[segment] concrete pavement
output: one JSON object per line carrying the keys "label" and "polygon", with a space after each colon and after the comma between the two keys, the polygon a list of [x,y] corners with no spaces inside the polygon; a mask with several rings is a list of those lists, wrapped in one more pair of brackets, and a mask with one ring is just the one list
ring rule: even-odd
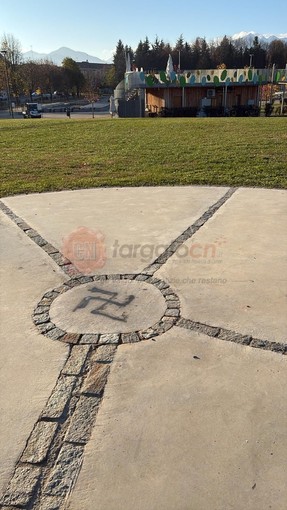
{"label": "concrete pavement", "polygon": [[10,197],[1,200],[1,286],[4,291],[1,307],[1,384],[1,484],[3,508],[90,510],[94,509],[241,510],[282,509],[286,507],[287,491],[284,470],[287,449],[285,388],[286,384],[286,298],[287,292],[286,227],[287,208],[286,191],[278,190],[195,187],[100,189]]}

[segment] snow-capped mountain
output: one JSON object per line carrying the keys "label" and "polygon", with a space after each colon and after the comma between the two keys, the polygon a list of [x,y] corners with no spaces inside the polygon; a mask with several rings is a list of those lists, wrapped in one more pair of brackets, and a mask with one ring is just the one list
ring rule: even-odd
{"label": "snow-capped mountain", "polygon": [[47,54],[43,53],[38,53],[34,51],[30,51],[23,53],[23,57],[25,61],[30,60],[48,60],[52,61],[55,65],[61,65],[64,58],[68,57],[72,59],[77,62],[82,62],[87,61],[90,63],[99,63],[106,64],[107,62],[83,52],[73,50],[69,48],[65,47],[58,48],[59,49]]}
{"label": "snow-capped mountain", "polygon": [[283,42],[287,42],[287,33],[283,34],[261,34],[254,31],[248,31],[250,32],[243,31],[233,35],[231,38],[234,41],[238,40],[242,40],[248,44],[248,45],[252,45],[253,42],[256,35],[258,38],[259,42],[268,44],[275,40],[280,40]]}

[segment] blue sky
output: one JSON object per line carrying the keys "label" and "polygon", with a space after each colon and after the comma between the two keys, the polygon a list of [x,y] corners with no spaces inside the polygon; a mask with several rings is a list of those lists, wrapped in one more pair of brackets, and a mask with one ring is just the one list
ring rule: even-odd
{"label": "blue sky", "polygon": [[230,35],[242,31],[251,31],[278,34],[287,32],[287,0],[279,0],[267,4],[260,0],[242,0],[236,3],[229,0],[136,0],[111,0],[107,2],[95,0],[82,0],[78,2],[71,0],[0,0],[0,37],[4,34],[11,34],[20,41],[23,51],[33,51],[41,53],[48,53],[64,46],[96,56],[105,60],[111,57],[118,39],[135,48],[138,42],[148,36],[152,43],[156,36],[173,45],[182,33],[186,41],[191,42],[198,36],[205,37],[208,41],[219,36]]}

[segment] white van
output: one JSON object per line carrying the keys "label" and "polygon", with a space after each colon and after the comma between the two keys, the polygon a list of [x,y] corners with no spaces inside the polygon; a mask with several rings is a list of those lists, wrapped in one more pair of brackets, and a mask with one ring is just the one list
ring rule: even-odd
{"label": "white van", "polygon": [[25,119],[28,118],[41,118],[42,115],[41,110],[41,105],[40,105],[37,103],[26,103],[24,108],[22,112],[22,114]]}

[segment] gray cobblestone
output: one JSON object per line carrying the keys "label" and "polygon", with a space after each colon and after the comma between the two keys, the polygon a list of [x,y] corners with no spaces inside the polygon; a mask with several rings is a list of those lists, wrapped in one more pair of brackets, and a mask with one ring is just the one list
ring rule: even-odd
{"label": "gray cobblestone", "polygon": [[204,216],[200,218],[194,222],[193,227],[199,227],[203,226],[206,221],[206,220]]}
{"label": "gray cobblestone", "polygon": [[116,345],[109,344],[111,345],[102,345],[97,348],[92,354],[90,358],[91,363],[97,362],[100,363],[111,363],[117,349]]}
{"label": "gray cobblestone", "polygon": [[161,292],[165,297],[169,295],[175,296],[174,295],[174,291],[170,288],[165,288],[167,289],[162,289]]}
{"label": "gray cobblestone", "polygon": [[52,244],[48,243],[46,243],[42,248],[45,252],[49,254],[49,255],[53,253],[58,253],[57,247],[56,249]]}
{"label": "gray cobblestone", "polygon": [[161,320],[163,322],[172,322],[174,324],[178,321],[178,317],[168,316],[163,316]]}
{"label": "gray cobblestone", "polygon": [[54,299],[53,298],[49,298],[43,297],[39,303],[37,304],[40,306],[42,306],[51,305]]}
{"label": "gray cobblestone", "polygon": [[63,497],[45,496],[41,500],[39,510],[59,510],[62,508],[63,508],[64,499]]}
{"label": "gray cobblestone", "polygon": [[156,283],[155,285],[159,290],[168,289],[169,287],[169,285],[165,282],[159,281],[161,282]]}
{"label": "gray cobblestone", "polygon": [[172,292],[172,293],[165,295],[166,302],[167,301],[178,301],[178,296]]}
{"label": "gray cobblestone", "polygon": [[270,342],[270,347],[271,351],[275,352],[279,352],[283,353],[287,352],[287,346],[285,344],[281,344],[276,342]]}
{"label": "gray cobblestone", "polygon": [[95,420],[95,418],[101,398],[95,397],[81,396],[78,403],[65,437],[65,441],[70,442],[86,444],[88,440]]}
{"label": "gray cobblestone", "polygon": [[106,275],[94,275],[93,277],[93,281],[103,281],[107,280]]}
{"label": "gray cobblestone", "polygon": [[64,265],[63,266],[67,264],[71,264],[70,260],[66,259],[68,258],[63,257],[63,255],[59,253],[52,253],[51,252],[50,257],[60,266]]}
{"label": "gray cobblestone", "polygon": [[76,383],[77,379],[75,376],[61,376],[58,380],[56,385],[42,413],[42,418],[61,418],[68,403],[71,397],[72,392]]}
{"label": "gray cobblestone", "polygon": [[89,283],[95,280],[94,279],[92,276],[80,276],[79,278],[78,276],[78,281],[82,284]]}
{"label": "gray cobblestone", "polygon": [[64,336],[66,332],[57,327],[54,327],[56,328],[50,330],[45,333],[46,336],[53,340],[58,340]]}
{"label": "gray cobblestone", "polygon": [[44,238],[39,235],[36,236],[32,238],[33,240],[38,246],[43,247],[47,244],[47,242]]}
{"label": "gray cobblestone", "polygon": [[267,342],[263,340],[253,338],[251,342],[250,341],[250,346],[256,348],[266,349],[267,347]]}
{"label": "gray cobblestone", "polygon": [[120,280],[121,278],[119,274],[111,274],[107,275],[107,280]]}
{"label": "gray cobblestone", "polygon": [[163,321],[160,321],[157,325],[153,326],[153,328],[156,333],[160,335],[164,333],[173,327],[174,323],[174,321],[172,320],[167,320]]}
{"label": "gray cobblestone", "polygon": [[55,328],[55,327],[54,323],[50,322],[38,325],[37,326],[38,330],[43,334],[45,334],[49,331]]}
{"label": "gray cobblestone", "polygon": [[34,316],[34,320],[33,318],[35,324],[38,325],[49,322],[50,320],[49,313],[47,312],[45,313],[39,314]]}
{"label": "gray cobblestone", "polygon": [[104,344],[118,344],[120,339],[120,335],[118,334],[103,334],[101,335],[100,335],[98,343],[99,345]]}
{"label": "gray cobblestone", "polygon": [[101,395],[104,389],[110,368],[109,364],[94,363],[91,368],[86,379],[83,384],[82,389],[82,394],[93,395]]}
{"label": "gray cobblestone", "polygon": [[128,343],[135,343],[140,341],[140,339],[139,335],[135,332],[133,333],[126,333],[121,335],[121,339],[123,344]]}
{"label": "gray cobblestone", "polygon": [[177,308],[168,308],[165,313],[165,316],[168,317],[178,317],[180,314],[180,310]]}
{"label": "gray cobblestone", "polygon": [[90,349],[90,345],[75,345],[72,349],[70,355],[63,368],[62,373],[65,375],[79,375],[82,371]]}
{"label": "gray cobblestone", "polygon": [[68,291],[69,290],[69,286],[65,283],[64,284],[58,287],[57,288],[57,292],[60,294],[62,294]]}
{"label": "gray cobblestone", "polygon": [[19,228],[21,228],[25,233],[27,230],[31,230],[30,224],[29,226],[25,221],[24,221],[23,220],[18,223]]}
{"label": "gray cobblestone", "polygon": [[7,506],[8,505],[14,505],[20,507],[25,507],[30,501],[32,497],[37,484],[42,470],[38,467],[32,466],[18,466],[15,471],[15,472],[3,497],[2,503]]}
{"label": "gray cobblestone", "polygon": [[180,307],[180,303],[177,299],[177,301],[168,300],[170,301],[167,301],[167,306],[168,310],[170,308],[178,308]]}
{"label": "gray cobblestone", "polygon": [[57,296],[58,298],[59,292],[57,290],[53,290],[53,291],[46,292],[43,297],[44,298],[48,298],[48,299],[50,298],[54,300]]}
{"label": "gray cobblestone", "polygon": [[179,246],[185,241],[189,239],[189,237],[190,237],[188,233],[185,232],[179,236],[178,237],[176,240],[179,244]]}
{"label": "gray cobblestone", "polygon": [[156,336],[158,336],[158,332],[156,331],[152,328],[149,328],[145,330],[139,332],[139,337],[144,340],[147,340],[152,338]]}
{"label": "gray cobblestone", "polygon": [[159,264],[155,263],[151,265],[146,267],[142,272],[143,273],[147,275],[151,276],[157,271],[161,268],[162,264]]}
{"label": "gray cobblestone", "polygon": [[141,274],[141,275],[136,276],[135,280],[138,281],[145,281],[149,278],[148,275]]}
{"label": "gray cobblestone", "polygon": [[246,345],[250,345],[252,338],[251,336],[238,334],[232,331],[221,329],[220,329],[217,337],[223,340],[229,341]]}
{"label": "gray cobblestone", "polygon": [[49,312],[49,308],[51,308],[47,305],[45,306],[37,306],[35,310],[34,311],[34,315],[38,315],[40,314],[47,313]]}
{"label": "gray cobblestone", "polygon": [[157,284],[161,283],[161,280],[157,279],[159,278],[153,277],[148,277],[148,280],[147,281],[151,284],[156,286]]}
{"label": "gray cobblestone", "polygon": [[39,235],[37,231],[36,232],[33,228],[29,228],[25,233],[31,238],[35,237]]}
{"label": "gray cobblestone", "polygon": [[68,444],[70,443],[64,443],[55,465],[44,489],[44,494],[52,496],[65,496],[69,493],[73,486],[78,472],[81,466],[84,448],[83,446]]}
{"label": "gray cobblestone", "polygon": [[73,278],[64,283],[70,288],[73,288],[80,285],[80,282],[75,278]]}
{"label": "gray cobblestone", "polygon": [[61,337],[61,341],[67,343],[73,344],[77,344],[81,337],[81,335],[76,333],[66,333],[65,335]]}
{"label": "gray cobblestone", "polygon": [[43,462],[46,458],[58,426],[58,424],[54,422],[47,422],[41,421],[36,424],[28,441],[28,443],[21,457],[21,461],[24,462],[35,464]]}
{"label": "gray cobblestone", "polygon": [[164,252],[156,259],[156,263],[160,264],[164,264],[173,254],[173,251],[170,251],[169,249]]}
{"label": "gray cobblestone", "polygon": [[97,344],[99,339],[99,335],[93,334],[83,334],[80,340],[80,344]]}
{"label": "gray cobblestone", "polygon": [[201,332],[202,333],[212,337],[216,337],[219,335],[220,329],[216,327],[214,327],[204,324],[195,322],[191,320],[180,318],[178,322],[177,321],[177,326],[192,330]]}
{"label": "gray cobblestone", "polygon": [[61,270],[65,272],[65,274],[66,274],[71,277],[77,276],[77,277],[81,275],[80,271],[78,271],[76,267],[71,263],[68,263],[64,265],[61,265]]}

